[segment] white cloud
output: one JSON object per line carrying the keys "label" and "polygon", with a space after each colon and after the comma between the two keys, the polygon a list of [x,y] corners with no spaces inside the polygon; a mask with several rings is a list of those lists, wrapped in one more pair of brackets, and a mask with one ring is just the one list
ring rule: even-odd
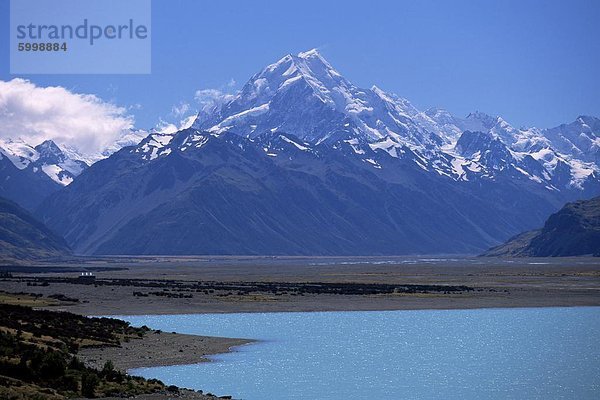
{"label": "white cloud", "polygon": [[220,99],[224,94],[221,90],[217,89],[200,89],[195,92],[195,96],[194,97],[200,104],[204,104],[207,102],[211,102],[216,99]]}
{"label": "white cloud", "polygon": [[194,99],[198,104],[185,102],[181,102],[172,106],[170,116],[175,117],[180,122],[170,122],[171,118],[164,119],[160,118],[158,123],[154,130],[161,133],[171,134],[181,130],[186,129],[192,126],[198,116],[202,117],[207,115],[226,102],[234,98],[235,95],[227,92],[237,84],[233,77],[229,82],[223,85],[221,89],[200,89],[195,92]]}
{"label": "white cloud", "polygon": [[157,132],[167,134],[171,134],[176,132],[180,129],[174,124],[160,119],[158,124],[157,125],[154,130]]}
{"label": "white cloud", "polygon": [[190,109],[190,104],[188,103],[182,102],[177,105],[173,105],[171,111],[172,115],[177,116],[175,117],[180,117],[188,113]]}
{"label": "white cloud", "polygon": [[102,150],[119,138],[125,130],[132,128],[134,124],[134,118],[127,114],[127,109],[104,101],[95,95],[74,93],[63,87],[39,87],[27,80],[16,78],[10,81],[0,81],[0,138],[21,138],[32,145],[36,145],[47,139],[72,146],[83,152],[93,153]]}
{"label": "white cloud", "polygon": [[193,124],[196,118],[196,114],[191,114],[181,120],[178,125],[174,123],[169,122],[159,118],[159,122],[155,128],[154,131],[166,134],[172,134],[184,129],[190,128]]}
{"label": "white cloud", "polygon": [[233,94],[226,93],[218,89],[204,89],[200,90],[196,90],[194,98],[200,105],[202,111],[208,112],[213,109],[234,98]]}
{"label": "white cloud", "polygon": [[180,129],[186,129],[191,127],[195,121],[197,116],[196,114],[192,114],[182,120],[180,124]]}

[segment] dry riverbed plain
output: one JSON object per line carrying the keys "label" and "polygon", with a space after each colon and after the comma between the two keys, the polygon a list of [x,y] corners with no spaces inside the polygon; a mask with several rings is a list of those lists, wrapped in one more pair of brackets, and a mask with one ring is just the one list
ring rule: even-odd
{"label": "dry riverbed plain", "polygon": [[[59,300],[59,304],[50,306],[86,315],[125,315],[246,312],[315,311],[438,309],[505,307],[600,306],[600,258],[513,259],[440,257],[356,257],[352,258],[260,257],[140,257],[134,258],[101,258],[72,260],[68,262],[5,268],[11,275],[0,279],[0,291],[29,293]],[[90,271],[96,276],[93,282],[78,279],[81,271]]]}

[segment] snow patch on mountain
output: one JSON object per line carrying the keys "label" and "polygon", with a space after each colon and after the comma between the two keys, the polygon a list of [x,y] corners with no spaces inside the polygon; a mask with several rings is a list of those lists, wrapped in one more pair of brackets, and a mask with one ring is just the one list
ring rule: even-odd
{"label": "snow patch on mountain", "polygon": [[13,139],[4,140],[6,139],[0,139],[0,154],[8,158],[17,168],[22,170],[26,168],[40,156],[35,149],[20,139],[11,140]]}
{"label": "snow patch on mountain", "polygon": [[299,144],[299,143],[291,139],[286,136],[280,136],[282,140],[283,140],[293,145],[300,150],[304,151],[308,151],[310,149],[305,145]]}
{"label": "snow patch on mountain", "polygon": [[153,132],[143,139],[137,147],[132,150],[133,152],[142,154],[142,159],[151,161],[162,155],[167,155],[171,153],[171,149],[167,148],[167,147],[177,132],[171,133]]}

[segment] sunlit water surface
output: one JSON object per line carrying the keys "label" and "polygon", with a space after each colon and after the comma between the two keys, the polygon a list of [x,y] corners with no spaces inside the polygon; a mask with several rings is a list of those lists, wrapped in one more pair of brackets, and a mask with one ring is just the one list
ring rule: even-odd
{"label": "sunlit water surface", "polygon": [[381,312],[257,313],[119,317],[139,326],[143,325],[169,332],[258,339],[257,343],[237,348],[235,352],[214,357],[215,362],[192,365],[135,369],[132,374],[158,378],[169,384],[198,389],[220,395],[228,394],[240,399],[522,399],[600,399],[600,307],[571,308],[388,311]]}

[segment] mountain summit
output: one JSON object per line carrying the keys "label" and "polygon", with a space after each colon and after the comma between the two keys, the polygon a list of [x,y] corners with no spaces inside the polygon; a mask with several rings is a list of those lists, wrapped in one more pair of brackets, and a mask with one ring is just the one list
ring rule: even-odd
{"label": "mountain summit", "polygon": [[[288,55],[252,76],[239,92],[200,112],[191,128],[172,133],[152,132],[137,145],[124,148],[84,171],[68,186],[54,194],[38,208],[37,215],[54,230],[64,235],[76,252],[87,254],[308,254],[315,255],[441,253],[474,253],[496,244],[520,232],[536,227],[567,201],[600,194],[600,174],[595,155],[599,134],[597,119],[590,117],[554,129],[516,129],[500,117],[477,112],[460,119],[441,109],[419,111],[407,100],[374,87],[363,90],[343,77],[315,49],[296,55]],[[574,133],[582,128],[588,141]]]}
{"label": "mountain summit", "polygon": [[390,144],[397,147],[407,144],[418,146],[437,143],[441,140],[416,122],[429,119],[421,114],[407,101],[386,93],[379,88],[363,89],[357,87],[347,80],[338,72],[314,49],[296,56],[288,55],[254,75],[234,98],[224,104],[210,116],[198,118],[194,125],[196,129],[219,133],[227,131],[251,138],[274,131],[289,132],[303,140],[315,143],[331,143],[341,140],[357,139],[375,143],[390,140]]}
{"label": "mountain summit", "polygon": [[463,131],[484,132],[499,140],[511,159],[507,169],[531,180],[561,190],[557,185],[582,187],[597,181],[600,174],[598,163],[600,140],[600,120],[593,117],[579,117],[574,123],[551,129],[516,129],[499,116],[491,116],[482,112],[473,112],[463,119],[453,116],[445,110],[435,108],[422,113],[407,100],[386,92],[375,86],[369,89],[358,88],[346,79],[326,61],[318,51],[314,49],[297,55],[288,55],[268,66],[251,78],[237,95],[209,111],[201,113],[193,125],[195,129],[216,134],[230,132],[250,139],[274,132],[292,133],[303,141],[316,145],[323,143],[331,145],[343,142],[351,144],[358,155],[383,150],[393,157],[413,157],[416,163],[427,169],[462,181],[476,172],[482,177],[493,177],[494,172],[481,163],[475,151],[469,159],[454,149]]}

